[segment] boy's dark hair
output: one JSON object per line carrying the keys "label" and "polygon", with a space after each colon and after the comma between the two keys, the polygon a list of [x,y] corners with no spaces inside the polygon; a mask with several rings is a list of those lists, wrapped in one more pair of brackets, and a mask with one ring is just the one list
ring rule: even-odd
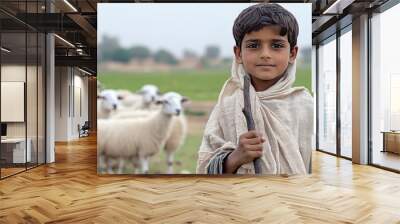
{"label": "boy's dark hair", "polygon": [[236,44],[240,49],[245,34],[262,29],[264,27],[270,25],[277,25],[281,27],[280,35],[283,36],[287,34],[291,49],[297,44],[297,40],[299,29],[298,24],[294,16],[288,11],[281,6],[277,4],[271,3],[261,3],[249,7],[243,10],[235,20],[233,28],[233,33]]}

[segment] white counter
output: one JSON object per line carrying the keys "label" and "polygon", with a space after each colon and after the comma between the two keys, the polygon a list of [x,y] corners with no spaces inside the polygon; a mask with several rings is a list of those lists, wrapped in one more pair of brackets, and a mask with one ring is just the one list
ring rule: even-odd
{"label": "white counter", "polygon": [[[25,138],[8,138],[4,139],[1,139],[1,142],[2,146],[13,147],[13,163],[20,163],[31,162],[31,148],[32,142],[30,138],[27,138],[27,146],[26,155],[25,152]],[[27,161],[24,160],[27,158]]]}

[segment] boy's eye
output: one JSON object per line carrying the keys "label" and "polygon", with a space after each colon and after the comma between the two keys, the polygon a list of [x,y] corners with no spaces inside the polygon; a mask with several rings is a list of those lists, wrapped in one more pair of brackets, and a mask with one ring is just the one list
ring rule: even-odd
{"label": "boy's eye", "polygon": [[258,48],[259,46],[259,44],[257,43],[251,43],[247,45],[247,48]]}
{"label": "boy's eye", "polygon": [[274,43],[270,46],[273,48],[283,48],[286,47],[282,44],[278,43]]}

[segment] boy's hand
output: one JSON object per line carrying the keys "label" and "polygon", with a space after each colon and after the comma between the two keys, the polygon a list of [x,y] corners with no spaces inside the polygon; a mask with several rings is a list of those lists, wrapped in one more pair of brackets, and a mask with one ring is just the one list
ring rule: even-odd
{"label": "boy's hand", "polygon": [[262,151],[262,145],[266,140],[260,136],[262,135],[258,132],[253,130],[242,134],[239,138],[239,145],[228,157],[225,162],[224,167],[224,173],[234,173],[237,169],[239,167],[243,164],[250,162],[257,158],[262,156],[263,152]]}

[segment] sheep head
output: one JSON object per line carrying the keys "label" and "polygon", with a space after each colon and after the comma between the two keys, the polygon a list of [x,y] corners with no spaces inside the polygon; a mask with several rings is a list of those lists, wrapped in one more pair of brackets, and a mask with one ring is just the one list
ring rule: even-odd
{"label": "sheep head", "polygon": [[167,93],[166,93],[156,101],[156,104],[162,104],[162,108],[163,112],[167,114],[179,116],[182,111],[182,103],[186,102],[188,99],[175,92],[169,92]]}
{"label": "sheep head", "polygon": [[145,85],[137,92],[143,96],[143,99],[146,104],[149,104],[154,102],[159,99],[158,98],[160,93],[158,87],[154,85],[148,84],[149,85]]}
{"label": "sheep head", "polygon": [[111,90],[105,90],[101,92],[97,98],[100,99],[101,99],[101,107],[106,110],[110,110],[109,111],[118,109],[119,105],[119,103],[117,95],[115,91]]}

